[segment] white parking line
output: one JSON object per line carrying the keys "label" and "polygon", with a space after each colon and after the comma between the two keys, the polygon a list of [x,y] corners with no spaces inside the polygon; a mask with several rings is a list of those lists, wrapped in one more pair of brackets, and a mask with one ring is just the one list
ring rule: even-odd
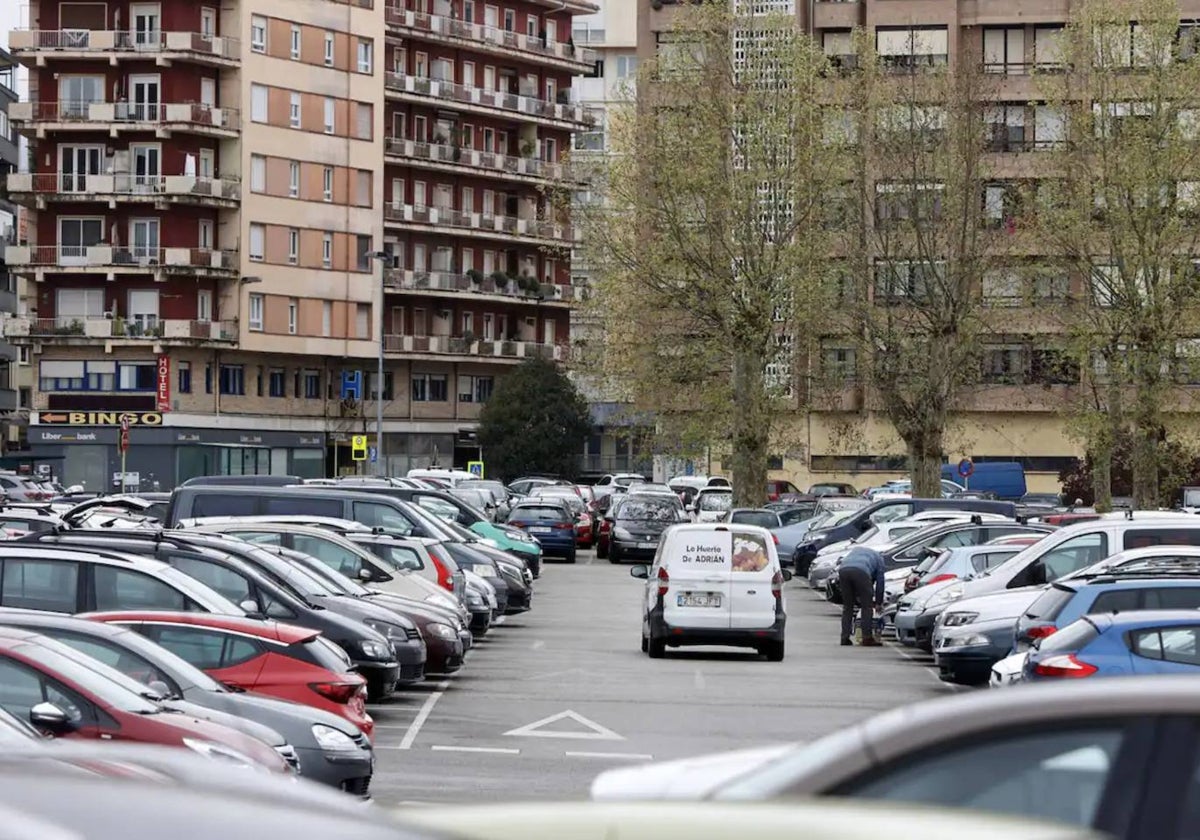
{"label": "white parking line", "polygon": [[569,757],[588,758],[619,760],[631,760],[646,761],[653,760],[654,756],[650,754],[624,753],[598,752],[568,751],[564,754]]}
{"label": "white parking line", "polygon": [[422,727],[430,715],[436,703],[444,693],[450,683],[443,681],[437,685],[438,690],[428,696],[406,733],[400,744],[399,749],[409,750],[415,741]]}
{"label": "white parking line", "polygon": [[467,746],[435,745],[430,748],[434,751],[455,752],[482,753],[516,755],[520,755],[520,749],[511,748],[475,747]]}
{"label": "white parking line", "polygon": [[885,645],[891,648],[898,654],[908,660],[916,663],[921,664],[923,670],[929,674],[939,687],[945,690],[952,691],[959,691],[964,687],[942,681],[938,670],[925,664],[922,658],[913,655],[904,650],[900,644],[885,641]]}

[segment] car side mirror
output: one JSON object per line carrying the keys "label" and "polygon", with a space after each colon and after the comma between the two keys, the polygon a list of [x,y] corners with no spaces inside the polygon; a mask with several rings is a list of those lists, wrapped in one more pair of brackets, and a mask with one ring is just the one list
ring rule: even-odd
{"label": "car side mirror", "polygon": [[639,564],[632,567],[630,570],[631,577],[639,579],[649,579],[649,567],[643,564]]}
{"label": "car side mirror", "polygon": [[238,603],[239,608],[240,608],[249,615],[259,613],[259,605],[252,599],[246,599]]}
{"label": "car side mirror", "polygon": [[153,680],[148,683],[148,687],[157,695],[165,698],[170,696],[172,692],[169,686],[164,682],[160,680]]}
{"label": "car side mirror", "polygon": [[47,702],[35,704],[30,710],[29,719],[34,726],[55,734],[63,734],[74,729],[75,725],[68,714],[57,705]]}
{"label": "car side mirror", "polygon": [[361,566],[358,570],[356,577],[361,581],[366,582],[374,581],[374,576],[371,570],[365,566]]}
{"label": "car side mirror", "polygon": [[782,569],[781,572],[784,583],[792,580],[794,576],[792,572],[786,569]]}

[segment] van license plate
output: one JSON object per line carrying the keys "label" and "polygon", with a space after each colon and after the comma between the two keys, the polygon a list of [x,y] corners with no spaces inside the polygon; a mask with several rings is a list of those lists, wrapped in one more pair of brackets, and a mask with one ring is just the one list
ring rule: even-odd
{"label": "van license plate", "polygon": [[681,607],[710,607],[719,608],[721,605],[721,595],[718,593],[689,593],[677,594],[677,605]]}
{"label": "van license plate", "polygon": [[651,542],[643,542],[638,544],[638,549],[645,550],[657,549],[657,543]]}

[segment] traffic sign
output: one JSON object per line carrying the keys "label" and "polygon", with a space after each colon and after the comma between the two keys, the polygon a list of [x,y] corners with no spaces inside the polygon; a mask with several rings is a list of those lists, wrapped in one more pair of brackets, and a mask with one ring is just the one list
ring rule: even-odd
{"label": "traffic sign", "polygon": [[368,449],[369,461],[373,463],[377,462],[378,454],[377,447],[371,445]]}
{"label": "traffic sign", "polygon": [[363,461],[367,460],[368,454],[367,450],[368,446],[368,437],[365,435],[354,435],[352,438],[352,459],[355,461]]}
{"label": "traffic sign", "polygon": [[968,458],[963,458],[959,463],[957,467],[957,471],[960,477],[967,478],[973,474],[974,470],[973,462]]}
{"label": "traffic sign", "polygon": [[127,452],[129,448],[129,431],[127,427],[121,429],[119,436],[119,451],[123,454]]}
{"label": "traffic sign", "polygon": [[467,469],[472,474],[481,479],[484,477],[484,461],[473,461],[468,462]]}

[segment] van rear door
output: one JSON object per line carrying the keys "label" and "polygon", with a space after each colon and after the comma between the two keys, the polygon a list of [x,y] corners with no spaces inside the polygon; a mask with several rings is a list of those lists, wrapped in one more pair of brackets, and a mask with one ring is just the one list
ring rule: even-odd
{"label": "van rear door", "polygon": [[776,618],[776,602],[772,587],[772,578],[779,569],[778,559],[773,542],[767,534],[748,530],[735,530],[733,534],[733,550],[730,580],[731,603],[730,616],[730,627],[734,629],[749,629],[768,628],[774,625]]}
{"label": "van rear door", "polygon": [[663,598],[663,617],[668,626],[695,629],[728,629],[730,625],[731,580],[733,557],[733,532],[723,525],[710,529],[682,529],[668,535],[669,545],[664,546],[661,565],[668,575],[667,591]]}

